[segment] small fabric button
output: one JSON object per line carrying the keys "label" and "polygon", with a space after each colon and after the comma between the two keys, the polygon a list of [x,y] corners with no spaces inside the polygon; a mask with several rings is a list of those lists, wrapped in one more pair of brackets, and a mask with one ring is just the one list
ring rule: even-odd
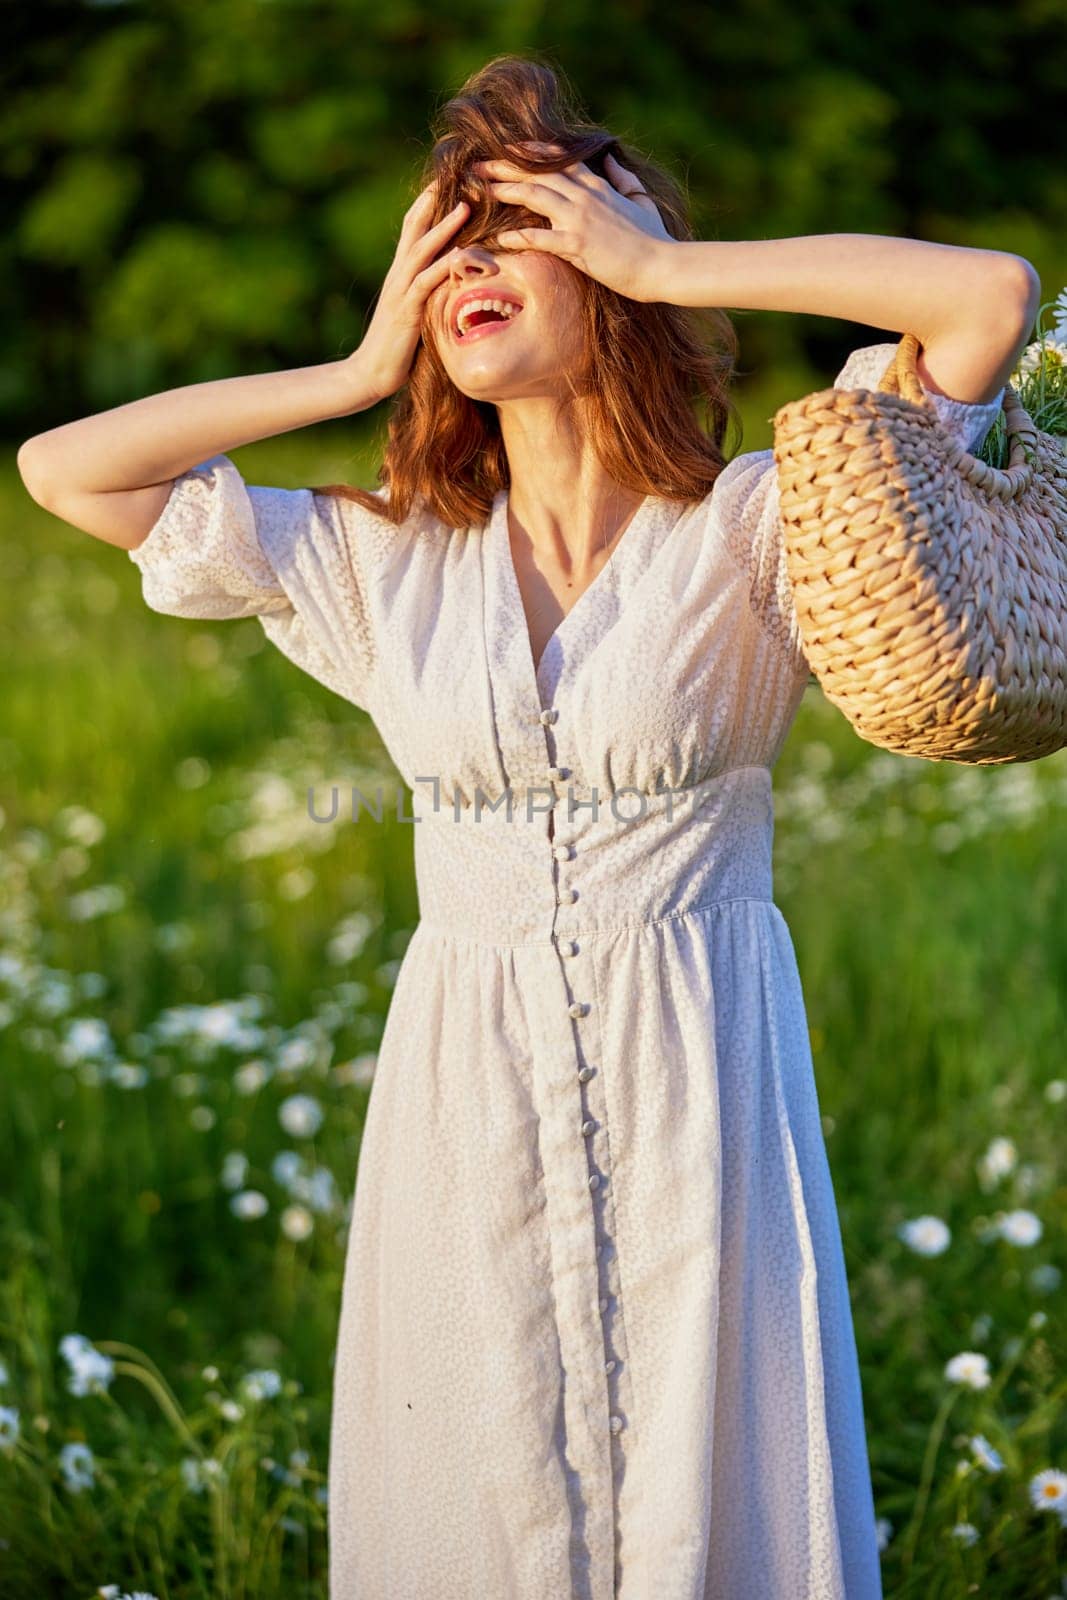
{"label": "small fabric button", "polygon": [[609,1420],[609,1425],[612,1432],[616,1434],[623,1430],[624,1424],[623,1419],[617,1415],[612,1415]]}
{"label": "small fabric button", "polygon": [[578,1073],[579,1081],[584,1084],[588,1082],[594,1074],[594,1068],[587,1066],[583,1066]]}
{"label": "small fabric button", "polygon": [[[568,904],[573,904],[578,898],[578,891],[571,887],[563,888],[559,891],[559,899],[561,903]],[[561,860],[567,858],[557,858]]]}
{"label": "small fabric button", "polygon": [[559,713],[557,709],[553,708],[547,708],[540,711],[539,716],[539,721],[544,725],[552,725],[557,721]]}
{"label": "small fabric button", "polygon": [[604,1366],[605,1373],[610,1375],[615,1369],[616,1365],[616,1361],[613,1359],[609,1359]]}
{"label": "small fabric button", "polygon": [[566,861],[572,859],[573,851],[570,845],[561,843],[554,846],[552,852],[554,858],[558,861]]}
{"label": "small fabric button", "polygon": [[599,1308],[601,1312],[606,1312],[609,1302],[608,1297],[602,1297],[599,1301]]}
{"label": "small fabric button", "polygon": [[588,1138],[595,1130],[596,1125],[593,1120],[588,1119],[581,1124],[581,1133]]}
{"label": "small fabric button", "polygon": [[568,939],[561,941],[560,948],[563,953],[568,956],[576,956],[579,952],[579,947],[576,941]]}
{"label": "small fabric button", "polygon": [[576,1001],[571,1003],[568,1008],[568,1013],[570,1017],[575,1018],[583,1017],[589,1010],[588,1004]]}
{"label": "small fabric button", "polygon": [[570,769],[559,766],[552,766],[547,769],[547,776],[552,781],[564,779],[570,775]]}
{"label": "small fabric button", "polygon": [[592,1173],[589,1178],[588,1183],[590,1190],[596,1190],[600,1183],[600,1175],[596,1173]]}

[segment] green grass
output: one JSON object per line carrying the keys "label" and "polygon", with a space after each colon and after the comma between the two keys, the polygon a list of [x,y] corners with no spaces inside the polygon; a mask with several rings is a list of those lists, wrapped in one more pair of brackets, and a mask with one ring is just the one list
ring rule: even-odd
{"label": "green grass", "polygon": [[[23,492],[9,451],[0,484],[4,702],[0,735],[0,1042],[4,1071],[0,1121],[0,1405],[19,1410],[18,1440],[0,1452],[0,1590],[5,1600],[88,1600],[102,1583],[174,1600],[321,1600],[326,1590],[324,1496],[331,1374],[346,1227],[373,1057],[399,960],[417,917],[409,826],[308,824],[305,788],[393,776],[374,726],[267,646],[258,623],[198,624],[149,612],[128,558],[39,511]],[[776,895],[793,933],[807,1001],[818,1086],[849,1268],[878,1513],[892,1525],[882,1559],[886,1596],[1044,1598],[1062,1593],[1067,1530],[1055,1513],[1031,1509],[1028,1483],[1045,1468],[1067,1469],[1064,1361],[1064,997],[1067,992],[1067,760],[976,770],[899,759],[865,746],[812,686],[776,772]],[[368,434],[341,427],[276,440],[233,455],[249,482],[373,480]],[[233,1044],[170,1033],[166,1008],[219,1006],[225,1023],[241,996],[259,997]],[[70,1394],[60,1340],[81,1332],[116,1363],[101,1393]],[[897,1236],[900,1223],[927,1213],[950,1225],[949,1249],[924,1258]],[[112,1051],[64,1059],[63,1040],[74,1018],[106,1023]],[[987,1354],[992,1382],[981,1390],[947,1382],[944,1364],[965,1349]],[[1019,1208],[1041,1218],[1042,1236],[1030,1246],[990,1236],[990,1220]],[[292,1095],[312,1096],[325,1115],[313,1135],[284,1131],[278,1109]],[[977,1164],[994,1137],[1015,1141],[1014,1169],[984,1187]],[[68,1488],[59,1452],[74,1441],[92,1449],[95,1483]],[[980,1433],[1002,1454],[1004,1471],[957,1470]],[[292,1193],[274,1164],[280,1151],[297,1151],[312,1188]],[[242,1399],[243,1376],[260,1368],[280,1375],[278,1395]],[[200,1493],[188,1488],[181,1463],[205,1458],[221,1464]],[[240,1219],[230,1208],[238,1188],[266,1196],[265,1215]],[[950,1533],[962,1521],[979,1530],[970,1546]]]}

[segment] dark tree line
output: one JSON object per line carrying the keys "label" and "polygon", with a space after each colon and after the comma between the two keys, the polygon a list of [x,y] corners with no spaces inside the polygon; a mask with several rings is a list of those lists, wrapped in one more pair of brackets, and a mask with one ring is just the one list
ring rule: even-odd
{"label": "dark tree line", "polygon": [[[669,164],[688,186],[702,237],[752,238],[841,231],[882,232],[1018,251],[1036,264],[1048,299],[1067,281],[1067,146],[1060,94],[1067,79],[1067,12],[1046,0],[940,7],[918,0],[844,8],[835,0],[742,0],[732,5],[490,0],[300,3],[296,0],[160,0],[5,7],[6,59],[0,114],[0,174],[9,224],[0,238],[4,328],[0,356],[0,411],[14,437],[176,383],[329,359],[354,349],[409,200],[432,109],[475,67],[502,50],[538,50],[566,70],[594,116]],[[744,370],[783,356],[827,368],[864,334],[828,319],[757,320],[743,347]]]}

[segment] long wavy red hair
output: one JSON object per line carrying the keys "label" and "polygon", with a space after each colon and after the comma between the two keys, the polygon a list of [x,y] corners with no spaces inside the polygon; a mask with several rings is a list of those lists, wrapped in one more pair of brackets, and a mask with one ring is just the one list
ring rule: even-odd
{"label": "long wavy red hair", "polygon": [[[724,311],[632,301],[557,257],[578,282],[587,357],[583,371],[573,377],[566,403],[575,403],[601,463],[615,481],[640,494],[695,503],[708,494],[724,464],[723,438],[741,423],[730,390],[738,352],[737,333]],[[433,145],[417,187],[439,180],[432,226],[464,198],[472,204],[469,216],[447,245],[492,244],[504,228],[549,226],[543,215],[496,199],[487,181],[471,172],[472,162],[499,157],[515,160],[518,141],[533,140],[559,145],[565,153],[538,158],[521,150],[521,165],[534,172],[558,170],[579,159],[601,177],[607,152],[633,172],[656,202],[668,232],[678,240],[693,238],[685,195],[673,177],[637,150],[586,119],[561,71],[528,56],[502,55],[472,74],[435,118]],[[315,485],[316,492],[349,498],[400,524],[419,501],[450,528],[483,526],[496,493],[511,481],[495,405],[463,395],[450,380],[431,336],[420,340],[408,379],[393,400],[377,493],[348,484]]]}

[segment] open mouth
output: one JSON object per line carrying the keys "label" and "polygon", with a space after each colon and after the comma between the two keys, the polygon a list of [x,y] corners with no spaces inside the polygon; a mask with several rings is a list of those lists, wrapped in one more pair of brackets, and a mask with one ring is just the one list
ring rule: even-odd
{"label": "open mouth", "polygon": [[465,342],[488,333],[499,331],[521,314],[522,304],[510,298],[485,297],[467,300],[461,304],[453,325],[456,342]]}

